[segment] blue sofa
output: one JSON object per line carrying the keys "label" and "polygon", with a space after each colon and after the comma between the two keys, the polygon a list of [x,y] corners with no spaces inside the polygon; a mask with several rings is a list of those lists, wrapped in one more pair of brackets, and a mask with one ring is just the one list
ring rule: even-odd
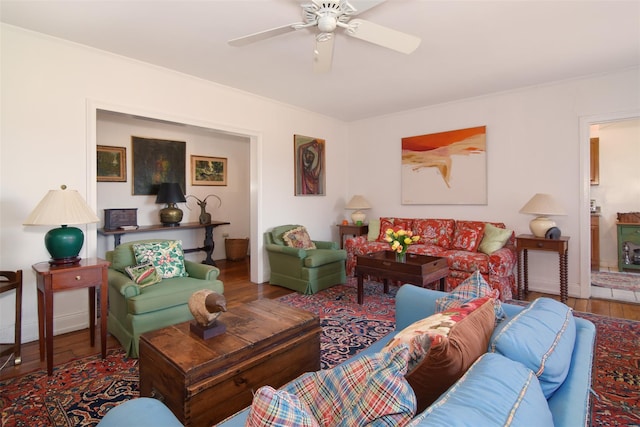
{"label": "blue sofa", "polygon": [[[575,317],[575,340],[566,378],[546,402],[544,411],[539,410],[540,398],[531,406],[528,401],[529,397],[519,398],[510,411],[520,413],[513,416],[511,425],[546,425],[583,427],[588,424],[589,417],[591,374],[595,336],[595,326],[587,320]],[[490,401],[489,410],[498,411],[492,405],[509,405],[503,395],[492,395],[495,385],[491,383],[492,378],[502,382],[511,382],[518,374],[505,374],[507,369],[515,368],[520,373],[527,371],[521,363],[512,361],[501,355],[488,353],[469,369],[465,375],[431,406],[416,416],[410,425],[414,426],[441,425],[465,425],[464,416],[481,417],[473,411]],[[141,398],[129,401],[111,410],[100,423],[98,427],[112,427],[122,425],[123,420],[130,420],[136,414],[145,414],[139,426],[163,425],[169,427],[182,425],[161,402],[146,398]],[[404,284],[396,295],[396,330],[401,330],[416,321],[435,313],[435,300],[445,295],[440,292]],[[524,307],[507,304],[502,304],[507,318],[498,324],[493,334],[492,341],[501,333],[510,320],[523,311]],[[224,427],[243,427],[250,409],[246,408],[218,425]],[[380,351],[396,333],[391,333],[362,352],[356,357]],[[485,388],[484,394],[479,394],[478,390],[465,391],[463,387],[472,382],[475,374],[475,381]],[[445,424],[438,423],[438,410],[447,415]],[[551,412],[546,421],[542,414]],[[456,399],[463,403],[456,408]],[[545,397],[538,391],[543,403]],[[469,404],[470,396],[473,403]],[[487,372],[486,366],[491,366]],[[536,341],[535,335],[531,340]]]}

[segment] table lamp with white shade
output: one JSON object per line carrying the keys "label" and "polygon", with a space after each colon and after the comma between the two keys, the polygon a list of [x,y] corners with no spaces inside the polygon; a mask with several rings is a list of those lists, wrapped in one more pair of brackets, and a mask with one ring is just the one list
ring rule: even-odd
{"label": "table lamp with white shade", "polygon": [[520,213],[538,215],[530,223],[530,229],[534,236],[539,237],[545,237],[546,232],[551,228],[556,226],[556,223],[547,217],[553,215],[566,215],[564,208],[551,195],[542,193],[537,193],[521,208]]}
{"label": "table lamp with white shade", "polygon": [[45,236],[45,245],[51,256],[50,264],[55,266],[72,265],[80,262],[78,255],[84,243],[84,233],[78,228],[68,226],[100,222],[99,219],[80,194],[75,190],[69,190],[66,185],[62,185],[60,190],[50,190],[34,209],[22,225],[60,225],[61,227],[50,230]]}
{"label": "table lamp with white shade", "polygon": [[363,196],[359,195],[355,195],[349,202],[345,207],[345,209],[354,210],[351,216],[352,220],[354,224],[358,224],[358,222],[364,224],[366,216],[361,210],[366,210],[371,208],[370,204],[366,200]]}

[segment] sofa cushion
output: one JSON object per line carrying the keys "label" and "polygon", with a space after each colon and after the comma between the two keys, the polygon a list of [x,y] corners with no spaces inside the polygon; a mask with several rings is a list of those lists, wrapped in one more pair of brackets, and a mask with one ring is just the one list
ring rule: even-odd
{"label": "sofa cushion", "polygon": [[538,376],[544,395],[548,399],[565,380],[571,363],[576,334],[575,320],[569,307],[559,302],[549,298],[538,298],[507,323],[491,340],[490,351],[499,353],[513,360],[520,362],[530,369]]}
{"label": "sofa cushion", "polygon": [[410,343],[411,349],[410,354],[412,369],[406,376],[416,395],[418,411],[422,411],[433,402],[456,381],[460,378],[476,359],[487,350],[489,340],[495,324],[492,298],[482,298],[443,313],[439,313],[419,321],[408,327],[391,340],[382,352],[393,350],[398,345],[404,346]]}
{"label": "sofa cushion", "polygon": [[368,230],[367,241],[372,242],[372,241],[376,241],[380,233],[380,230],[381,224],[379,219],[371,219],[370,221],[369,219]]}
{"label": "sofa cushion", "polygon": [[407,230],[411,230],[410,224],[409,220],[394,218],[382,217],[384,218],[380,218],[380,228],[378,236],[377,241],[386,243],[385,239],[386,235],[386,230],[391,228],[397,231],[401,229]]}
{"label": "sofa cushion", "polygon": [[127,312],[132,315],[148,313],[176,306],[187,305],[190,298],[194,292],[204,289],[209,289],[217,292],[221,292],[216,281],[196,279],[191,277],[177,277],[169,279],[164,279],[161,286],[149,286],[141,289],[140,294],[126,299],[127,308]]}
{"label": "sofa cushion", "polygon": [[299,249],[316,249],[316,245],[314,243],[311,239],[305,227],[304,226],[300,226],[285,232],[282,236],[283,240],[287,246],[292,247]]}
{"label": "sofa cushion", "polygon": [[478,247],[479,246],[483,236],[485,226],[485,222],[471,221],[457,221],[451,248],[456,249],[464,250],[472,252],[476,252]]}
{"label": "sofa cushion", "polygon": [[483,238],[478,248],[479,251],[489,255],[502,248],[506,244],[513,233],[513,231],[509,229],[501,228],[495,226],[489,223],[488,222],[485,226]]}
{"label": "sofa cushion", "polygon": [[439,312],[458,307],[476,298],[489,297],[493,298],[494,302],[494,310],[497,322],[505,318],[505,314],[499,299],[499,291],[491,287],[486,281],[479,271],[476,271],[450,293],[436,300],[435,312]]}
{"label": "sofa cushion", "polygon": [[421,237],[418,243],[422,244],[435,245],[447,249],[451,248],[455,227],[455,220],[451,219],[415,219],[413,222],[413,233]]}
{"label": "sofa cushion", "polygon": [[188,275],[185,268],[184,261],[184,254],[181,240],[165,240],[146,243],[133,244],[133,251],[138,264],[151,261],[163,279],[178,277],[185,277]]}
{"label": "sofa cushion", "polygon": [[415,418],[408,426],[414,427],[437,426],[459,427],[474,426],[554,426],[552,415],[535,374],[521,364],[497,354],[484,353],[472,366],[458,382],[425,411]]}
{"label": "sofa cushion", "polygon": [[346,258],[346,251],[342,250],[326,249],[311,249],[313,250],[308,250],[307,255],[304,260],[304,267],[312,268],[321,266],[339,261],[344,261]]}
{"label": "sofa cushion", "polygon": [[263,386],[255,392],[245,426],[250,427],[286,426],[314,427],[319,426],[318,422],[314,419],[309,410],[298,398],[298,397],[283,390],[276,390],[269,386]]}
{"label": "sofa cushion", "polygon": [[147,262],[140,264],[126,267],[125,270],[126,272],[133,281],[141,287],[149,286],[159,282],[163,279],[158,273],[152,262]]}
{"label": "sofa cushion", "polygon": [[368,354],[330,369],[304,374],[281,388],[296,396],[309,407],[315,418],[323,425],[363,426],[368,425],[393,426],[405,424],[415,416],[416,404],[415,395],[404,377],[407,367],[408,347],[402,346],[393,352]]}

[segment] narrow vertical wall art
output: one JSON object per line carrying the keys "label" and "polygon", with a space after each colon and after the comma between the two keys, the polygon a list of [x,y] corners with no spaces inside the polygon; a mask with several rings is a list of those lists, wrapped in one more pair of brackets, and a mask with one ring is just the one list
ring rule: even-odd
{"label": "narrow vertical wall art", "polygon": [[402,138],[402,204],[459,204],[478,205],[487,204],[486,130],[486,126]]}
{"label": "narrow vertical wall art", "polygon": [[316,195],[325,195],[325,181],[326,177],[325,162],[325,140],[323,139],[298,135],[294,135],[294,155],[295,163],[294,167],[295,181],[295,196]]}

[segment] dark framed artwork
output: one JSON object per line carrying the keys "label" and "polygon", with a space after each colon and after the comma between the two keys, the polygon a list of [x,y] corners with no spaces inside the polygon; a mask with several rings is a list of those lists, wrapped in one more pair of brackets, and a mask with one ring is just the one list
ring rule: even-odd
{"label": "dark framed artwork", "polygon": [[180,184],[182,190],[186,192],[185,180],[186,142],[145,138],[132,136],[132,164],[133,176],[132,195],[153,195],[157,194],[159,184],[166,182],[176,182]]}
{"label": "dark framed artwork", "polygon": [[325,161],[325,139],[309,137],[300,135],[294,135],[294,156],[295,162],[294,166],[295,184],[295,196],[316,195],[325,195],[325,182],[326,178]]}
{"label": "dark framed artwork", "polygon": [[487,205],[487,163],[486,126],[469,128],[402,138],[402,204],[446,204]]}
{"label": "dark framed artwork", "polygon": [[126,182],[127,178],[126,173],[126,147],[118,147],[98,145],[97,148],[97,182]]}
{"label": "dark framed artwork", "polygon": [[218,186],[227,186],[227,158],[215,157],[211,157],[192,155],[191,158],[191,185]]}

